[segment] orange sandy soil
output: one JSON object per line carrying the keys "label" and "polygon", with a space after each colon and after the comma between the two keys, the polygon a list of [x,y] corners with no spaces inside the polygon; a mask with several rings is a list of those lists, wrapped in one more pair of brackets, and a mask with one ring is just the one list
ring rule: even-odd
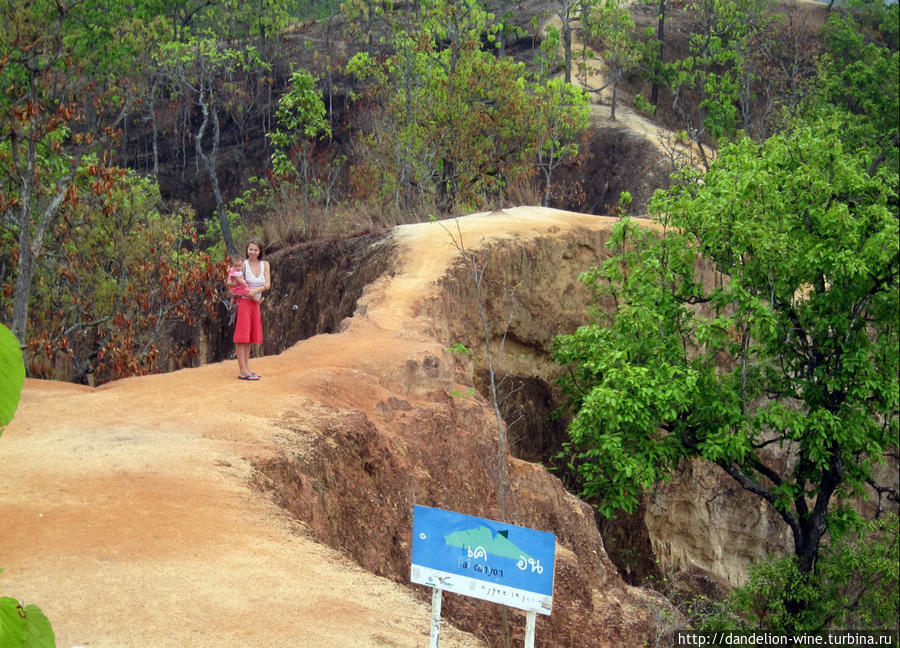
{"label": "orange sandy soil", "polygon": [[[253,462],[274,452],[279,444],[277,418],[286,408],[319,401],[324,382],[334,394],[388,376],[419,348],[438,348],[415,313],[416,301],[427,296],[457,253],[440,222],[395,228],[400,257],[397,272],[371,285],[364,314],[355,315],[343,333],[309,338],[281,354],[252,360],[251,368],[264,376],[258,383],[238,381],[235,361],[158,375],[121,380],[96,389],[57,382],[27,380],[17,414],[0,439],[0,569],[0,594],[39,605],[52,622],[59,647],[311,647],[315,648],[418,647],[428,644],[430,606],[414,597],[408,588],[366,572],[341,554],[310,539],[301,523],[294,521],[251,485]],[[581,226],[608,227],[610,219],[536,208],[521,208],[459,219],[467,246],[495,236],[527,237]],[[484,646],[478,638],[444,624],[440,645],[451,648]],[[456,233],[455,222],[442,224]]]}

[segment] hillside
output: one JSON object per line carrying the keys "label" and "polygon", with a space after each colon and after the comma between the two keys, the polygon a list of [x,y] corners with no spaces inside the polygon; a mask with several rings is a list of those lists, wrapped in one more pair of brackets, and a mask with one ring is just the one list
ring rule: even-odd
{"label": "hillside", "polygon": [[[494,518],[491,447],[497,439],[485,401],[469,393],[472,379],[445,349],[444,324],[431,316],[455,286],[443,280],[457,255],[441,222],[395,228],[390,237],[400,257],[395,268],[372,283],[340,333],[310,337],[279,354],[253,360],[253,368],[264,376],[257,384],[236,380],[236,363],[228,361],[167,374],[121,380],[93,389],[55,382],[27,381],[19,411],[0,441],[0,509],[3,594],[40,604],[54,624],[59,646],[307,646],[312,647],[421,646],[427,639],[429,611],[423,588],[406,586],[411,508],[416,502]],[[606,556],[590,512],[541,467],[509,457],[512,521],[558,534],[554,614],[538,622],[539,645],[606,646],[639,645],[650,635],[650,596],[625,586]],[[458,221],[468,246],[504,241],[536,258],[534,245],[561,245],[573,251],[557,275],[574,283],[574,268],[589,261],[583,251],[599,248],[611,219],[533,208],[471,216]],[[442,645],[475,647],[496,636],[497,607],[445,596],[445,614],[477,634],[446,629]],[[572,286],[532,298],[571,304]],[[521,615],[513,614],[514,627],[521,633]]]}
{"label": "hillside", "polygon": [[[592,509],[564,489],[565,474],[544,469],[565,437],[565,423],[551,416],[560,401],[552,380],[561,369],[549,359],[552,339],[584,322],[591,297],[575,277],[604,258],[613,218],[594,214],[610,214],[623,190],[633,194],[632,214],[644,214],[653,190],[666,185],[677,152],[672,97],[663,97],[656,122],[633,110],[633,99],[648,83],[633,76],[620,85],[616,121],[609,118],[609,92],[593,96],[591,127],[578,159],[558,170],[557,209],[517,207],[445,221],[395,227],[349,207],[364,225],[341,230],[364,233],[321,240],[292,234],[265,238],[275,278],[264,308],[267,341],[250,366],[264,377],[258,382],[238,381],[227,319],[222,314],[177,332],[196,342],[202,367],[121,380],[96,388],[28,379],[17,416],[0,441],[0,593],[42,606],[55,627],[59,647],[202,646],[407,647],[427,645],[430,594],[424,587],[408,585],[412,505],[421,503],[493,519],[499,516],[495,488],[498,433],[485,388],[484,341],[473,288],[451,239],[459,236],[487,262],[485,303],[492,324],[508,327],[500,373],[512,384],[508,418],[509,521],[557,534],[555,613],[538,619],[538,647],[597,648],[663,645],[678,621],[669,604],[651,590],[632,586],[664,576],[683,592],[719,595],[745,580],[750,560],[790,550],[791,535],[781,519],[716,469],[687,462],[672,481],[657,487],[633,516],[622,515],[598,530]],[[444,599],[444,647],[500,646],[500,607],[448,594]],[[164,166],[164,197],[192,202],[200,214],[212,213],[212,197],[194,163],[175,164],[174,154]],[[232,144],[220,165],[228,171],[225,192],[233,198],[268,158],[263,149],[242,150]],[[772,6],[791,14],[800,35],[810,36],[826,11],[821,2],[794,0]],[[521,24],[553,24],[547,3],[518,2]],[[672,51],[685,54],[688,25],[671,20]],[[296,44],[313,42],[325,23],[297,27]],[[654,26],[653,6],[636,5],[633,12],[639,27]],[[515,645],[521,645],[524,615],[510,614]],[[538,34],[523,38],[526,63],[537,51]],[[703,487],[717,493],[712,500],[697,493]]]}

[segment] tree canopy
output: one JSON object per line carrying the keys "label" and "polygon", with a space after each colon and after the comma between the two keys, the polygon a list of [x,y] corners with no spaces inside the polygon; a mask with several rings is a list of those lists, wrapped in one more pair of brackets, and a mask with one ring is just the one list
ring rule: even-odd
{"label": "tree canopy", "polygon": [[670,190],[658,194],[653,204],[656,228],[640,227],[629,219],[618,224],[611,242],[618,254],[583,277],[614,313],[557,340],[556,358],[572,370],[566,385],[577,412],[570,427],[574,465],[583,479],[584,493],[598,499],[600,511],[608,515],[620,508],[633,509],[643,491],[670,475],[685,459],[699,458],[716,464],[745,489],[769,503],[791,530],[800,572],[814,571],[820,543],[827,532],[838,536],[857,518],[848,503],[876,485],[875,468],[898,443],[898,274],[899,270],[897,173],[884,164],[873,166],[875,154],[844,145],[844,124],[827,117],[757,143],[746,137],[722,148],[706,174],[689,172]]}

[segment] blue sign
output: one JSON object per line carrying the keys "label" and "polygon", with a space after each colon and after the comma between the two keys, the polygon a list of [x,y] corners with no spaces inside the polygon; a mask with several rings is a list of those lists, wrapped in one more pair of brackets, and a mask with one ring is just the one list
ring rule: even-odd
{"label": "blue sign", "polygon": [[411,582],[544,614],[551,614],[554,574],[555,534],[434,508],[416,505],[414,509],[412,543]]}

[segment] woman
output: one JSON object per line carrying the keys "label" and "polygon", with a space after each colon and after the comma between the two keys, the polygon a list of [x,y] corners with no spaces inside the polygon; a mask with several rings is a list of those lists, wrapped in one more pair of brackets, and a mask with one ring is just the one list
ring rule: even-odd
{"label": "woman", "polygon": [[[241,296],[238,300],[233,339],[239,367],[239,380],[260,380],[260,375],[249,370],[250,344],[263,344],[262,321],[259,301]],[[244,278],[250,290],[258,289],[260,293],[269,290],[271,281],[268,262],[262,260],[263,250],[261,242],[257,239],[251,239],[246,246],[246,259],[243,264]],[[228,283],[229,287],[233,284],[229,276]]]}

